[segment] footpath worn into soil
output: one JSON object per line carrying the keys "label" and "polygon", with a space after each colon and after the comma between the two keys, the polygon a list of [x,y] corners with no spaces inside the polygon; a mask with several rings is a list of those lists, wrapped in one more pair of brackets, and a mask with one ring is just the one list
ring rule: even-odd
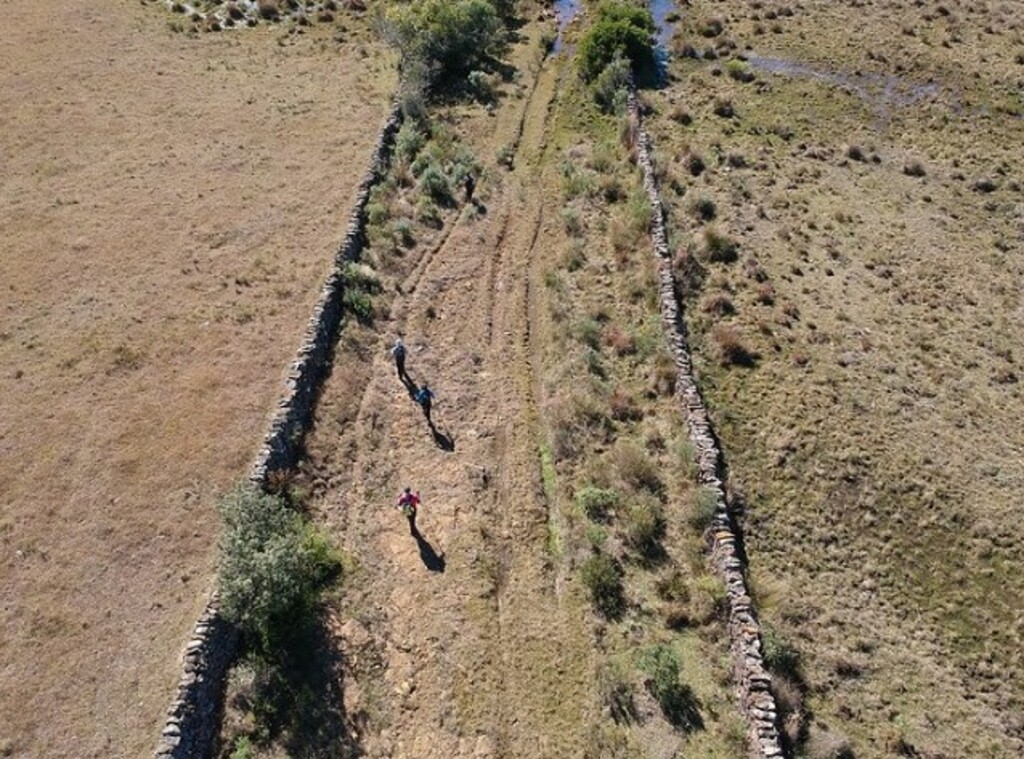
{"label": "footpath worn into soil", "polygon": [[[588,617],[555,590],[547,548],[548,514],[539,474],[531,333],[532,294],[538,292],[530,262],[544,221],[544,196],[530,181],[543,150],[545,119],[556,89],[555,70],[549,66],[527,85],[528,97],[506,102],[494,118],[481,113],[468,131],[478,135],[492,123],[491,144],[470,146],[488,160],[500,145],[515,144],[514,171],[497,173],[483,213],[465,206],[441,245],[427,253],[402,286],[374,355],[372,377],[363,391],[356,420],[336,441],[314,434],[310,447],[312,472],[330,483],[322,497],[322,514],[356,565],[347,578],[341,618],[334,621],[344,663],[345,711],[356,743],[371,756],[565,756],[582,746],[591,673]],[[403,335],[409,348],[408,371],[418,385],[428,381],[437,395],[433,432],[395,373],[386,336]],[[413,537],[393,502],[404,485],[422,492],[418,537]],[[354,392],[339,381],[327,383],[320,417],[331,414],[333,395]],[[317,462],[317,452],[346,451],[332,466]]]}

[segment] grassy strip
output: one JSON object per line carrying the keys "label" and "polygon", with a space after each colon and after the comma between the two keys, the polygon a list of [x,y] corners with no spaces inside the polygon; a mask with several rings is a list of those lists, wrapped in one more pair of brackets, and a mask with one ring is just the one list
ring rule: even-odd
{"label": "grassy strip", "polygon": [[723,589],[705,569],[699,526],[700,492],[694,487],[692,457],[673,402],[674,365],[663,344],[655,283],[647,249],[650,214],[636,171],[628,164],[630,130],[613,114],[602,114],[587,88],[573,81],[556,107],[552,149],[561,151],[557,165],[563,203],[558,260],[544,274],[554,341],[545,360],[543,404],[554,471],[555,506],[564,520],[562,565],[578,573],[578,590],[590,598],[595,611],[596,693],[602,715],[594,724],[590,756],[633,756],[669,744],[708,756],[735,756],[744,746],[744,728],[731,699],[722,612]]}

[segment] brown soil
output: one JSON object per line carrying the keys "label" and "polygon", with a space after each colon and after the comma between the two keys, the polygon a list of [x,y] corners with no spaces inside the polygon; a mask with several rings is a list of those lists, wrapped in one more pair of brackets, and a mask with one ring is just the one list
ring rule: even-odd
{"label": "brown soil", "polygon": [[[459,122],[457,132],[476,141],[477,154],[489,160],[525,127],[515,159],[518,168],[485,190],[488,212],[480,217],[467,205],[452,228],[403,282],[382,336],[404,334],[410,346],[409,371],[416,383],[428,381],[439,397],[433,413],[438,433],[433,434],[395,374],[384,338],[375,342],[364,384],[342,370],[327,385],[319,412],[320,424],[311,444],[311,470],[324,488],[321,510],[357,567],[347,579],[338,631],[346,661],[345,712],[367,732],[357,738],[370,756],[571,755],[580,744],[590,704],[582,691],[589,675],[587,615],[554,586],[546,549],[547,505],[540,485],[531,322],[537,268],[530,265],[544,217],[542,193],[525,184],[541,155],[546,110],[554,94],[555,76],[549,67],[536,83],[523,81],[527,98],[502,109],[496,120],[478,108]],[[405,483],[421,491],[424,501],[418,521],[421,538],[413,539],[392,502]],[[359,384],[365,386],[354,421],[343,426],[333,420]],[[535,57],[537,45],[529,45],[520,54]]]}
{"label": "brown soil", "polygon": [[169,14],[152,5],[17,2],[4,7],[5,33],[0,44],[0,226],[5,231],[0,246],[0,464],[6,473],[0,489],[0,754],[19,756],[141,756],[151,750],[179,673],[179,652],[210,588],[218,523],[213,496],[246,473],[345,222],[395,76],[363,22],[351,17],[342,43],[327,26],[292,36],[272,27],[221,35],[184,36],[168,29]]}

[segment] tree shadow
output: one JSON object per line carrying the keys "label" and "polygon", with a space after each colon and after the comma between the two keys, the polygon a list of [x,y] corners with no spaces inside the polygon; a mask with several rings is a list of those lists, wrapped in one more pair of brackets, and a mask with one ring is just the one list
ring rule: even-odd
{"label": "tree shadow", "polygon": [[362,734],[344,711],[342,654],[322,612],[291,629],[274,656],[252,657],[251,661],[255,674],[251,693],[239,698],[234,706],[252,714],[256,728],[254,736],[257,743],[281,747],[289,756],[333,756],[354,759],[365,755],[364,749],[353,736]]}
{"label": "tree shadow", "polygon": [[670,723],[677,729],[685,733],[689,733],[704,729],[704,722],[700,712],[702,704],[690,686],[678,682],[667,695],[662,704],[663,713]]}
{"label": "tree shadow", "polygon": [[416,541],[421,559],[428,570],[432,572],[443,573],[446,567],[446,560],[443,552],[438,554],[433,547],[419,531],[418,529],[414,528],[412,534]]}

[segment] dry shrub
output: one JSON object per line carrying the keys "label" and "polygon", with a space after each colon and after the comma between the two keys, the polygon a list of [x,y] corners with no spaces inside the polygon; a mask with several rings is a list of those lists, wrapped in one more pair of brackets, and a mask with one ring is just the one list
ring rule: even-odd
{"label": "dry shrub", "polygon": [[643,415],[632,396],[627,391],[620,387],[616,387],[609,399],[610,414],[613,419],[620,422],[635,421],[641,419]]}
{"label": "dry shrub", "polygon": [[670,116],[671,120],[683,126],[689,126],[692,122],[692,117],[690,113],[681,106],[677,106],[671,111]]}
{"label": "dry shrub", "polygon": [[706,270],[695,254],[690,249],[678,251],[673,260],[673,273],[677,296],[682,299],[696,295],[702,288],[707,274]]}
{"label": "dry shrub", "polygon": [[845,150],[845,156],[851,160],[861,162],[865,162],[868,160],[864,149],[858,145],[848,145]]}
{"label": "dry shrub", "polygon": [[262,18],[270,20],[276,20],[279,16],[280,12],[277,0],[260,0],[257,4],[257,11]]}
{"label": "dry shrub", "polygon": [[704,221],[712,221],[717,216],[717,209],[715,203],[709,198],[702,196],[693,200],[690,204],[690,211],[696,217]]}
{"label": "dry shrub", "polygon": [[740,335],[736,329],[730,326],[722,325],[716,325],[712,331],[712,337],[717,347],[720,363],[724,366],[752,366],[756,363],[757,355],[744,344]]}
{"label": "dry shrub", "polygon": [[660,494],[664,488],[656,465],[642,448],[632,441],[620,441],[610,453],[612,466],[622,481],[634,490],[645,490],[655,494]]}
{"label": "dry shrub", "polygon": [[668,353],[659,352],[656,357],[650,381],[651,388],[657,394],[664,396],[670,396],[674,393],[677,375],[677,368],[674,360]]}
{"label": "dry shrub", "polygon": [[725,619],[727,608],[727,600],[725,586],[721,581],[710,575],[700,576],[693,584],[689,604],[690,618],[699,624],[704,625]]}
{"label": "dry shrub", "polygon": [[800,742],[806,728],[804,706],[804,697],[800,686],[791,678],[777,674],[773,676],[771,688],[775,697],[781,729],[789,745],[794,745]]}
{"label": "dry shrub", "polygon": [[904,165],[903,172],[906,175],[914,177],[922,177],[926,175],[926,171],[922,163],[917,160],[913,160]]}
{"label": "dry shrub", "polygon": [[636,148],[639,131],[639,125],[631,114],[621,120],[620,125],[619,136],[621,144],[632,152]]}
{"label": "dry shrub", "polygon": [[721,35],[724,29],[724,24],[722,20],[718,18],[713,18],[700,25],[699,32],[703,37],[712,38]]}
{"label": "dry shrub", "polygon": [[664,511],[661,503],[654,495],[642,494],[631,502],[625,514],[625,542],[645,561],[654,561],[662,557],[664,553],[661,543],[665,533],[665,524]]}
{"label": "dry shrub", "polygon": [[719,263],[734,263],[738,258],[738,244],[733,240],[713,227],[707,227],[703,233],[703,250],[708,261]]}
{"label": "dry shrub", "polygon": [[701,310],[706,313],[721,317],[734,314],[736,309],[730,297],[725,293],[717,293],[704,299],[701,305]]}
{"label": "dry shrub", "polygon": [[617,356],[621,356],[632,355],[636,353],[636,342],[633,335],[614,325],[606,325],[603,331],[602,339],[605,345],[614,351]]}
{"label": "dry shrub", "polygon": [[774,305],[776,292],[770,283],[763,283],[758,286],[756,293],[757,302],[763,305]]}
{"label": "dry shrub", "polygon": [[806,750],[808,759],[854,759],[855,755],[849,740],[845,736],[824,727],[814,726],[810,729]]}
{"label": "dry shrub", "polygon": [[661,599],[668,601],[687,602],[690,598],[690,590],[683,574],[678,569],[674,569],[669,573],[655,581],[655,591]]}
{"label": "dry shrub", "polygon": [[689,612],[686,605],[682,603],[670,603],[665,606],[663,610],[665,625],[668,629],[678,631],[686,628],[690,626],[692,622]]}
{"label": "dry shrub", "polygon": [[706,164],[702,156],[698,153],[692,152],[687,155],[685,159],[685,165],[687,169],[692,176],[699,176],[706,170]]}
{"label": "dry shrub", "polygon": [[715,99],[713,110],[714,114],[723,118],[733,118],[735,115],[735,107],[730,99],[720,97]]}
{"label": "dry shrub", "polygon": [[591,395],[577,394],[570,399],[557,402],[550,411],[553,452],[557,460],[566,460],[573,459],[581,453],[588,441],[603,440],[611,428],[611,422],[604,410]]}

